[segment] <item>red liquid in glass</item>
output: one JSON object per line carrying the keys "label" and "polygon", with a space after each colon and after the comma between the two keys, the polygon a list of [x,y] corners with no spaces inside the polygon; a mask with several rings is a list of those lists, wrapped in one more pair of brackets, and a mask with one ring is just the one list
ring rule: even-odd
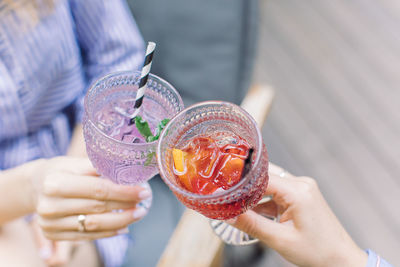
{"label": "red liquid in glass", "polygon": [[[212,196],[218,193],[229,189],[234,186],[246,177],[243,172],[246,159],[249,155],[250,145],[243,139],[235,135],[232,142],[221,144],[209,136],[197,136],[192,139],[181,149],[174,149],[173,155],[175,176],[179,184],[187,190],[195,194]],[[244,212],[249,208],[254,207],[261,198],[265,191],[268,181],[268,162],[266,150],[262,149],[261,168],[257,168],[256,173],[252,173],[247,182],[233,193],[230,193],[231,197],[227,198],[221,197],[217,197],[211,201],[203,201],[199,199],[188,197],[181,194],[177,194],[178,199],[188,207],[198,211],[204,215],[210,218],[222,220],[232,218]],[[176,163],[181,159],[180,165]]]}
{"label": "red liquid in glass", "polygon": [[[209,137],[205,136],[196,137],[189,141],[185,147],[180,150],[184,152],[174,157],[176,174],[183,187],[193,193],[205,195],[212,194],[218,189],[227,190],[239,182],[241,178],[245,162],[250,148],[247,142],[241,138],[236,138],[236,144],[229,144],[219,145],[216,141]],[[183,167],[179,165],[178,161]]]}

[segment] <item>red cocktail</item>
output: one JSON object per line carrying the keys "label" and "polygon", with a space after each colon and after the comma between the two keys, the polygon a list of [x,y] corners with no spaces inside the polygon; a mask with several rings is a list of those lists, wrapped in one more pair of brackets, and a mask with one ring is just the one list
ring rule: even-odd
{"label": "red cocktail", "polygon": [[183,148],[173,148],[174,172],[179,181],[184,188],[191,192],[203,195],[207,195],[227,190],[239,182],[243,174],[245,163],[250,164],[250,160],[247,160],[250,155],[250,145],[243,139],[238,136],[232,135],[228,140],[229,142],[222,143],[215,139],[210,135],[201,135],[191,139]]}
{"label": "red cocktail", "polygon": [[161,135],[157,149],[158,161],[161,176],[180,201],[185,205],[212,219],[223,220],[235,217],[256,206],[265,192],[268,182],[268,159],[267,152],[262,140],[261,134],[253,118],[241,108],[231,103],[215,101],[210,101],[194,105],[181,112],[169,122]]}

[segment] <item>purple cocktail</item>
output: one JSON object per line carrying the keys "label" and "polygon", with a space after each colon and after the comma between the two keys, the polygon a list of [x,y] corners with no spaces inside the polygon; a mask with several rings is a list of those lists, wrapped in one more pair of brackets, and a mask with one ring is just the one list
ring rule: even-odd
{"label": "purple cocktail", "polygon": [[[158,173],[156,154],[157,141],[147,142],[139,132],[135,124],[131,122],[130,115],[134,113],[134,106],[140,73],[132,71],[127,71],[111,74],[99,79],[89,89],[85,98],[83,127],[87,153],[96,170],[103,176],[119,184],[135,185],[144,183]],[[183,102],[177,91],[166,81],[154,75],[150,74],[144,99],[138,115],[148,122],[150,129],[154,133],[159,122],[167,118],[171,118],[177,113],[183,109]]]}

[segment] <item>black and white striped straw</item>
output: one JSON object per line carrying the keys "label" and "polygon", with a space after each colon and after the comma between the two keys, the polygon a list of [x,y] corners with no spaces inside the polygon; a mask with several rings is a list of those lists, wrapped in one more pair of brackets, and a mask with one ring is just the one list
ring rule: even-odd
{"label": "black and white striped straw", "polygon": [[140,110],[140,108],[143,102],[144,95],[147,88],[147,83],[149,75],[151,69],[152,61],[156,44],[153,42],[149,42],[147,46],[145,58],[143,67],[141,73],[141,75],[139,83],[139,87],[136,96],[134,107],[136,109],[134,113],[131,117],[131,121],[132,123],[135,117],[136,117]]}

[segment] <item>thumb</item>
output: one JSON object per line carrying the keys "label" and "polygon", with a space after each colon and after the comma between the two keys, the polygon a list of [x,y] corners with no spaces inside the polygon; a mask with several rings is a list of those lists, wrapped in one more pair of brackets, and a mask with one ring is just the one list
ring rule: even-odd
{"label": "thumb", "polygon": [[275,249],[279,244],[279,240],[286,236],[290,236],[291,232],[291,229],[285,225],[279,223],[266,218],[259,214],[251,210],[250,210],[245,213],[233,219],[227,220],[226,222],[231,225],[244,232],[258,239],[263,242],[269,247]]}
{"label": "thumb", "polygon": [[54,252],[52,256],[45,262],[50,266],[61,266],[65,265],[71,260],[72,256],[72,251],[74,247],[74,243],[70,241],[53,241],[54,247]]}
{"label": "thumb", "polygon": [[35,218],[31,223],[32,228],[35,241],[39,250],[39,255],[43,260],[47,260],[48,259],[52,256],[53,252],[53,245],[51,241],[46,238],[45,237],[43,233],[36,220]]}
{"label": "thumb", "polygon": [[53,253],[53,249],[51,241],[47,240],[43,240],[40,242],[39,249],[39,255],[42,259],[46,261],[50,258],[52,257]]}

